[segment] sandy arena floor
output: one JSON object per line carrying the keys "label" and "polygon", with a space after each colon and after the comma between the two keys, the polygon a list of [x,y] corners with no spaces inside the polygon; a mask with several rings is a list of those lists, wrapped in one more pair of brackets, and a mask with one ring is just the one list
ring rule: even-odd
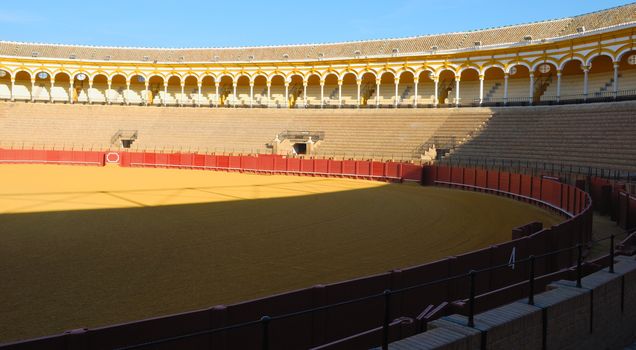
{"label": "sandy arena floor", "polygon": [[405,184],[388,184],[358,180],[284,176],[269,176],[205,171],[24,165],[1,165],[0,171],[0,342],[52,334],[75,328],[100,326],[240,301],[318,284],[334,282],[426,262],[508,240],[512,228],[537,219],[550,226],[562,219],[533,206],[490,195]]}

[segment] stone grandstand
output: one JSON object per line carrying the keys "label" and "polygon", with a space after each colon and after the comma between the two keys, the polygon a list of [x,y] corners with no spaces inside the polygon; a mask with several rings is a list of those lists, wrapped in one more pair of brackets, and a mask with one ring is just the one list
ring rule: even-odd
{"label": "stone grandstand", "polygon": [[[636,170],[636,144],[632,141],[636,132],[636,102],[617,102],[581,105],[462,109],[336,110],[207,109],[187,108],[151,108],[126,106],[54,105],[19,103],[0,103],[0,146],[10,148],[83,149],[118,149],[122,144],[115,134],[122,129],[137,132],[131,149],[165,151],[191,151],[203,153],[269,154],[274,152],[272,145],[277,136],[289,130],[323,135],[307,156],[359,159],[429,161],[436,158],[453,161],[510,160],[629,170]],[[292,154],[291,144],[277,149],[278,154]],[[450,154],[443,158],[444,153],[431,152],[432,148],[450,150]]]}

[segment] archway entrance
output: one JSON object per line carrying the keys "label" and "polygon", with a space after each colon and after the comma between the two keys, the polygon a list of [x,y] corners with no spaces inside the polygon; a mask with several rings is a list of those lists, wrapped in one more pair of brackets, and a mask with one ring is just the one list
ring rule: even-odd
{"label": "archway entrance", "polygon": [[447,69],[442,71],[439,75],[438,92],[438,104],[443,105],[451,105],[455,103],[455,98],[453,94],[456,86],[455,77],[455,73],[452,71]]}
{"label": "archway entrance", "polygon": [[484,76],[484,93],[483,100],[482,104],[487,105],[502,105],[504,101],[504,70],[499,67],[490,67],[485,71]]}

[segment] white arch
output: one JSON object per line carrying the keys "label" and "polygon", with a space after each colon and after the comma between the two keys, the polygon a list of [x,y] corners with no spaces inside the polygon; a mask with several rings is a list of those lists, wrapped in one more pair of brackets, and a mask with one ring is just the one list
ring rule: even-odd
{"label": "white arch", "polygon": [[457,71],[451,67],[441,67],[435,74],[436,77],[440,77],[441,75],[444,71],[448,71],[452,73],[455,78],[461,77],[458,75]]}
{"label": "white arch", "polygon": [[185,84],[186,79],[190,77],[196,78],[195,79],[197,84],[199,84],[200,80],[199,76],[195,74],[191,73],[189,73],[184,76],[183,77],[183,81]]}
{"label": "white arch", "polygon": [[28,74],[32,78],[34,75],[34,73],[30,70],[23,68],[16,68],[11,75],[12,78],[15,78],[19,73],[24,72]]}
{"label": "white arch", "polygon": [[398,72],[398,76],[401,80],[402,75],[407,72],[412,74],[414,79],[418,78],[419,77],[413,69],[412,69],[405,68],[399,71]]}
{"label": "white arch", "polygon": [[538,68],[540,66],[543,64],[550,64],[556,68],[558,69],[559,65],[559,64],[557,61],[550,58],[546,58],[548,59],[540,60],[538,61],[533,64],[530,70],[531,72],[535,72]]}
{"label": "white arch", "polygon": [[136,76],[142,76],[144,79],[144,81],[147,81],[148,79],[146,75],[142,72],[131,72],[126,76],[126,80],[129,82],[132,82],[132,78]]}
{"label": "white arch", "polygon": [[267,83],[268,79],[268,77],[265,73],[261,72],[257,72],[259,73],[254,73],[254,74],[250,76],[250,83],[254,83],[257,78],[260,77],[264,77]]}
{"label": "white arch", "polygon": [[321,80],[321,76],[320,73],[316,72],[310,72],[305,75],[305,81],[309,82],[309,79],[313,76],[319,77],[317,78],[320,80]]}
{"label": "white arch", "polygon": [[338,81],[340,79],[338,73],[334,71],[326,71],[328,72],[324,72],[322,76],[321,74],[321,81],[325,81],[327,77],[331,75],[335,76]]}
{"label": "white arch", "polygon": [[616,58],[616,62],[620,62],[623,58],[624,55],[630,52],[634,52],[636,55],[636,47],[626,47],[618,53],[617,52]]}
{"label": "white arch", "polygon": [[95,77],[99,76],[100,75],[104,76],[108,81],[108,73],[100,70],[100,71],[93,72],[90,76],[89,74],[89,78],[91,81],[95,79]]}
{"label": "white arch", "polygon": [[476,71],[478,75],[481,74],[480,69],[477,67],[469,65],[468,65],[466,66],[461,67],[457,73],[457,77],[458,76],[462,77],[461,76],[463,72],[470,69]]}
{"label": "white arch", "polygon": [[377,80],[378,78],[378,74],[375,70],[371,69],[365,69],[367,70],[360,71],[359,75],[361,80],[365,75],[369,74],[373,75]]}
{"label": "white arch", "polygon": [[517,61],[519,62],[514,62],[509,64],[505,70],[505,74],[509,74],[511,69],[516,66],[521,66],[525,67],[530,71],[532,71],[532,67],[527,63],[522,61]]}
{"label": "white arch", "polygon": [[480,73],[478,74],[485,76],[487,72],[488,71],[492,69],[500,69],[505,75],[505,68],[502,64],[496,63],[490,65],[482,67],[482,69]]}
{"label": "white arch", "polygon": [[433,77],[434,75],[435,77],[435,70],[431,68],[427,67],[425,68],[423,68],[416,71],[416,77],[418,77],[419,78],[423,72],[427,71],[431,73]]}
{"label": "white arch", "polygon": [[588,59],[585,64],[585,66],[591,66],[592,61],[596,58],[602,56],[604,56],[609,57],[612,62],[616,62],[616,58],[610,54],[606,52],[597,52],[588,58]]}
{"label": "white arch", "polygon": [[[108,80],[111,81],[112,81],[114,77],[118,76],[122,76],[126,81],[127,79],[127,75],[123,72],[113,72],[108,76]],[[69,74],[69,79],[70,77],[70,73],[66,73]]]}
{"label": "white arch", "polygon": [[287,79],[286,81],[290,83],[291,83],[293,77],[296,76],[300,77],[303,83],[305,82],[305,77],[301,74],[303,73],[297,72],[293,72],[289,74],[288,75],[286,78]]}
{"label": "white arch", "polygon": [[558,66],[558,70],[563,70],[566,64],[572,61],[578,61],[582,64],[580,65],[585,65],[585,63],[583,59],[579,57],[575,56],[576,57],[571,57],[565,60]]}
{"label": "white arch", "polygon": [[164,83],[164,85],[167,81],[166,77],[162,74],[157,73],[153,73],[149,75],[147,79],[149,79],[146,81],[150,81],[152,78],[157,77],[161,78]]}
{"label": "white arch", "polygon": [[216,78],[218,79],[215,79],[215,83],[216,83],[220,84],[223,78],[226,77],[230,78],[230,79],[232,82],[233,85],[236,80],[235,77],[228,73],[223,73]]}
{"label": "white arch", "polygon": [[179,80],[180,85],[183,80],[184,82],[184,78],[181,75],[173,73],[166,75],[165,80],[167,82],[174,77],[178,78]]}
{"label": "white arch", "polygon": [[6,72],[8,77],[10,78],[13,77],[13,72],[7,67],[0,67],[0,71],[2,71]]}
{"label": "white arch", "polygon": [[50,77],[53,73],[54,72],[50,69],[45,67],[42,67],[38,68],[33,71],[35,76],[41,72],[46,72]]}
{"label": "white arch", "polygon": [[269,83],[271,83],[274,77],[279,76],[283,79],[284,82],[288,82],[286,76],[283,74],[285,73],[277,72],[272,72],[267,78]]}
{"label": "white arch", "polygon": [[218,80],[216,76],[214,74],[210,73],[206,73],[202,75],[201,76],[201,82],[203,82],[205,78],[210,77],[212,78],[215,84]]}
{"label": "white arch", "polygon": [[343,71],[338,77],[339,80],[344,80],[344,78],[345,76],[350,74],[354,75],[355,80],[358,80],[359,78],[357,72],[356,72],[352,70],[347,70],[349,71]]}
{"label": "white arch", "polygon": [[383,70],[379,72],[378,75],[380,79],[386,74],[390,74],[393,76],[394,80],[399,79],[399,77],[395,71],[391,70]]}
{"label": "white arch", "polygon": [[372,70],[364,70],[366,71],[361,71],[359,75],[359,79],[363,79],[365,75],[370,74],[376,79],[378,79],[378,76],[376,72]]}

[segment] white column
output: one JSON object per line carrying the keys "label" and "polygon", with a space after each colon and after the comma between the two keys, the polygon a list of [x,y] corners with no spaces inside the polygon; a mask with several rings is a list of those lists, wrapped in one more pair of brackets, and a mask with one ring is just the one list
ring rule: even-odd
{"label": "white column", "polygon": [[534,76],[534,72],[530,72],[530,84],[529,99],[529,103],[531,104],[533,103],[534,91],[534,81],[535,77]]}
{"label": "white column", "polygon": [[15,78],[13,77],[11,77],[10,95],[10,100],[13,101],[14,101],[14,92]]}
{"label": "white column", "polygon": [[481,105],[483,104],[484,96],[484,80],[485,76],[484,75],[480,75],[479,77],[480,81],[480,87],[479,104]]}
{"label": "white column", "polygon": [[149,84],[147,80],[145,80],[145,88],[144,99],[144,103],[147,107],[149,103]]}
{"label": "white column", "polygon": [[613,93],[615,100],[617,97],[619,85],[619,63],[617,62],[615,62],[613,68],[614,66],[614,73],[613,78],[614,76]]}
{"label": "white column", "polygon": [[557,71],[557,93],[556,91],[557,96],[556,97],[557,103],[560,102],[561,92],[561,85],[562,77],[562,73],[559,69],[559,71]]}
{"label": "white column", "polygon": [[357,81],[357,107],[360,108],[361,102],[361,87],[362,81],[363,80],[359,79]]}
{"label": "white column", "polygon": [[218,109],[219,103],[219,82],[215,82],[215,107],[217,107]]}
{"label": "white column", "polygon": [[284,84],[285,88],[285,95],[286,107],[288,108],[292,107],[290,106],[289,95],[289,82],[285,82]]}
{"label": "white column", "polygon": [[456,107],[459,107],[460,101],[460,78],[456,77],[456,99],[455,104],[456,102]]}
{"label": "white column", "polygon": [[418,102],[418,90],[419,78],[416,77],[414,80],[414,106],[412,107],[417,108]]}
{"label": "white column", "polygon": [[376,108],[379,108],[380,100],[380,99],[381,79],[376,79]]}
{"label": "white column", "polygon": [[124,98],[126,105],[129,105],[129,99],[130,83],[131,85],[130,81],[127,81],[126,84],[126,89],[124,93]]}
{"label": "white column", "polygon": [[439,79],[438,77],[434,77],[434,106],[437,107],[439,102]]}
{"label": "white column", "polygon": [[197,107],[200,107],[201,105],[202,89],[202,85],[200,82],[198,85],[197,103]]}
{"label": "white column", "polygon": [[508,89],[509,79],[509,75],[510,74],[506,73],[504,75],[504,105],[507,105],[508,103]]}
{"label": "white column", "polygon": [[167,105],[166,100],[167,102],[168,90],[168,86],[167,82],[165,83],[164,84],[164,95],[162,101],[162,105],[165,107]]}
{"label": "white column", "polygon": [[93,88],[93,81],[91,78],[89,81],[89,87],[86,93],[87,93],[87,100],[89,104],[92,104],[92,100],[90,95],[91,91]]}
{"label": "white column", "polygon": [[342,80],[338,80],[338,90],[339,98],[338,107],[341,108],[342,106],[342,86],[343,82]]}
{"label": "white column", "polygon": [[49,94],[49,101],[52,103],[54,101],[53,92],[55,84],[55,80],[53,79],[51,79],[51,82]]}
{"label": "white column", "polygon": [[30,92],[31,98],[31,102],[34,102],[35,100],[34,89],[35,91],[35,79],[32,79],[31,82],[32,83],[31,90],[31,94]]}
{"label": "white column", "polygon": [[74,80],[72,80],[70,81],[69,94],[69,103],[72,104],[74,103],[73,95],[74,91]]}
{"label": "white column", "polygon": [[232,103],[232,107],[236,107],[237,97],[237,83],[235,82],[233,82],[233,92]]}
{"label": "white column", "polygon": [[320,107],[323,108],[324,104],[324,87],[325,83],[323,79],[322,81],[321,79],[320,84],[321,91],[320,96]]}
{"label": "white column", "polygon": [[589,89],[589,67],[585,67],[583,68],[584,76],[584,86],[583,90],[584,100],[587,100]]}
{"label": "white column", "polygon": [[395,95],[394,108],[397,108],[399,104],[399,79],[395,79],[394,81],[395,87]]}
{"label": "white column", "polygon": [[309,83],[305,82],[303,84],[303,102],[305,109],[308,105],[307,100],[307,92],[308,84]]}
{"label": "white column", "polygon": [[253,106],[254,94],[254,82],[250,82],[250,108],[254,107]]}
{"label": "white column", "polygon": [[185,84],[181,84],[181,93],[179,101],[180,101],[180,105],[183,106],[185,103],[184,94],[185,96]]}
{"label": "white column", "polygon": [[268,107],[270,107],[272,106],[271,101],[271,82],[268,81],[267,84],[267,101]]}
{"label": "white column", "polygon": [[110,93],[111,95],[112,84],[112,80],[109,79],[107,82],[107,90],[105,96],[107,104],[111,105]]}

